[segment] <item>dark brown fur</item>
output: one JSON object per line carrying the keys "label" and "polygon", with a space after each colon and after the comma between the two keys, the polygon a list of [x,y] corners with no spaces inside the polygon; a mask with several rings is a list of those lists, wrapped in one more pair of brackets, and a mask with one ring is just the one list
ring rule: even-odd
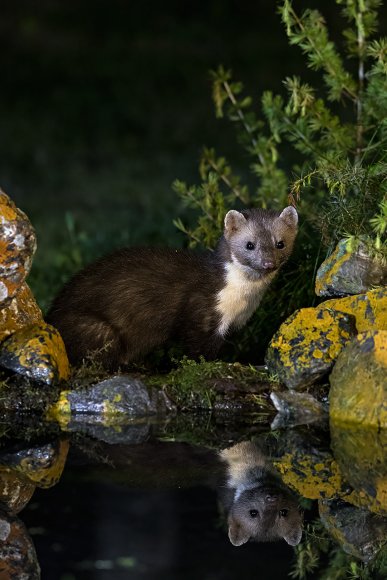
{"label": "dark brown fur", "polygon": [[[57,327],[63,337],[70,360],[73,364],[79,364],[88,353],[97,353],[104,366],[111,369],[142,358],[157,347],[163,345],[169,340],[177,341],[184,346],[186,354],[195,358],[200,354],[208,358],[215,357],[225,337],[218,332],[222,314],[216,309],[218,293],[226,284],[225,265],[235,259],[243,269],[243,276],[249,276],[262,283],[261,295],[270,282],[275,272],[290,255],[297,226],[279,218],[280,213],[261,210],[246,210],[243,215],[238,212],[228,212],[231,218],[220,241],[214,252],[196,253],[186,250],[146,248],[129,248],[120,250],[91,264],[71,279],[56,298],[47,316],[47,321]],[[289,237],[289,244],[285,251],[274,250],[270,235],[274,222],[284,238]],[[247,238],[253,238],[257,248],[255,253],[243,249]],[[263,260],[271,259],[270,268]],[[235,219],[244,222],[235,224]]]}

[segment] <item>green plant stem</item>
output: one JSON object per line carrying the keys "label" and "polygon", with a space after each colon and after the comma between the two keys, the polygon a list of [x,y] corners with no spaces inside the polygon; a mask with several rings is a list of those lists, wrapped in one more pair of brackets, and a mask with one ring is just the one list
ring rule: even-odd
{"label": "green plant stem", "polygon": [[364,130],[363,121],[363,114],[362,105],[365,76],[364,49],[365,40],[364,35],[363,14],[360,5],[356,17],[357,32],[358,54],[359,61],[358,64],[358,91],[356,99],[357,126],[356,137],[356,148],[355,163],[359,164],[361,159],[361,155],[363,148],[363,134]]}
{"label": "green plant stem", "polygon": [[[333,68],[329,66],[329,61],[323,58],[322,54],[313,40],[310,35],[305,32],[305,28],[302,22],[293,8],[291,4],[289,4],[289,12],[291,13],[299,28],[303,33],[316,54],[320,57],[322,61],[324,61],[327,72],[335,78],[335,72]],[[343,90],[344,94],[352,100],[356,102],[357,98],[357,95],[347,87],[343,86]]]}
{"label": "green plant stem", "polygon": [[235,196],[245,203],[245,201],[241,195],[240,190],[239,192],[238,188],[234,187],[230,181],[224,173],[222,173],[215,161],[209,157],[206,158],[208,159],[206,159],[208,163],[217,174],[223,182],[231,191]]}
{"label": "green plant stem", "polygon": [[[237,100],[234,95],[228,82],[224,80],[223,85],[229,99],[235,108],[237,112],[239,118],[241,122],[249,136],[252,144],[254,148],[257,146],[257,142],[253,135],[252,127],[247,123],[246,118],[243,112],[239,106]],[[259,156],[261,163],[263,163],[263,157]]]}

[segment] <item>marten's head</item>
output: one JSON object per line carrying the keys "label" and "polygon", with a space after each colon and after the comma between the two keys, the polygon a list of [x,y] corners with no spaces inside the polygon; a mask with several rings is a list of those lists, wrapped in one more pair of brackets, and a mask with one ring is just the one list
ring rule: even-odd
{"label": "marten's head", "polygon": [[267,488],[257,484],[257,487],[243,491],[231,507],[228,519],[228,525],[229,539],[234,546],[239,546],[250,540],[261,541],[271,541],[283,539],[290,545],[295,546],[301,542],[303,517],[296,500],[289,491],[279,486]]}
{"label": "marten's head", "polygon": [[224,222],[224,237],[228,244],[232,261],[241,267],[249,277],[256,278],[275,272],[287,261],[292,251],[297,232],[298,214],[294,207],[288,206],[282,212],[260,209],[248,209],[241,212],[232,209],[226,214]]}

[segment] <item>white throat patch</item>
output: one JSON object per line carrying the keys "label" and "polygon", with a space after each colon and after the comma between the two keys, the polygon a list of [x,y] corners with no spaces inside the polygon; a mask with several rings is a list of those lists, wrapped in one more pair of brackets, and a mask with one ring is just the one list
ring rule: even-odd
{"label": "white throat patch", "polygon": [[232,261],[225,264],[226,276],[226,282],[224,287],[218,292],[216,308],[221,316],[221,321],[217,332],[224,338],[231,326],[235,328],[241,328],[251,316],[258,306],[275,273],[269,273],[256,280],[251,280],[247,275],[243,266],[236,261]]}

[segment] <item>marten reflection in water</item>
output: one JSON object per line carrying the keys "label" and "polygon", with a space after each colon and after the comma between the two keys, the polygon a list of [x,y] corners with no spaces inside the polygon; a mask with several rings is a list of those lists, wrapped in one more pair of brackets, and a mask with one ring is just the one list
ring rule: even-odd
{"label": "marten reflection in water", "polygon": [[221,500],[227,515],[228,535],[231,542],[234,546],[239,546],[251,540],[263,542],[284,539],[288,544],[295,546],[300,543],[302,536],[302,524],[303,518],[296,498],[289,489],[285,486],[272,466],[270,461],[256,444],[246,441],[235,445],[220,452],[220,458],[225,462],[226,472],[226,484],[221,493]]}

